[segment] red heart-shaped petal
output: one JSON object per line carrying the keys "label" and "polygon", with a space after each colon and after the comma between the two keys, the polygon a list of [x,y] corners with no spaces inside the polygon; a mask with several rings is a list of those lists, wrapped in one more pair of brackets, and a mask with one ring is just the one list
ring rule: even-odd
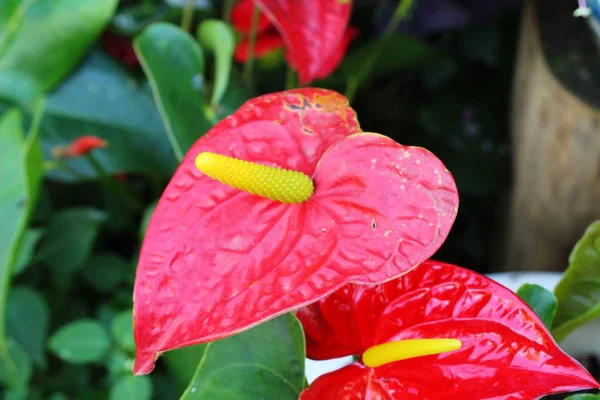
{"label": "red heart-shaped petal", "polygon": [[456,338],[462,341],[461,349],[449,353],[403,360],[373,368],[357,363],[318,378],[301,396],[301,400],[322,399],[362,399],[366,398],[414,400],[461,399],[535,399],[547,394],[598,387],[597,383],[583,367],[561,351],[535,313],[513,293],[487,278],[466,269],[443,263],[428,261],[395,280],[375,286],[347,285],[320,301],[298,311],[298,316],[303,324],[307,339],[307,353],[310,358],[323,359],[362,353],[371,346],[396,340],[426,338]]}
{"label": "red heart-shaped petal", "polygon": [[339,51],[346,48],[349,42],[346,32],[352,8],[352,0],[255,0],[265,14],[276,27],[282,36],[287,48],[286,56],[291,67],[298,72],[300,83],[305,84],[315,79],[324,77],[323,73],[333,71],[341,60],[343,53]]}
{"label": "red heart-shaped petal", "polygon": [[[381,282],[400,275],[430,256],[441,245],[454,220],[458,199],[453,180],[440,161],[425,149],[404,147],[381,135],[361,133],[355,117],[345,98],[334,92],[318,89],[300,89],[260,97],[247,103],[231,116],[218,124],[192,147],[161,197],[148,228],[139,261],[134,294],[136,354],[135,373],[148,373],[152,368],[156,354],[174,348],[213,340],[242,331],[270,318],[317,300],[348,282]],[[313,178],[315,191],[309,200],[301,204],[284,204],[242,192],[211,179],[198,171],[194,164],[195,155],[208,151],[303,172]]]}

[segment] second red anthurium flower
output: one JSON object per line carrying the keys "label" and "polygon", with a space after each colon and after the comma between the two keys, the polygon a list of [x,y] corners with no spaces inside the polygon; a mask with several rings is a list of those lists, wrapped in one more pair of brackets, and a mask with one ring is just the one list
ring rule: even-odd
{"label": "second red anthurium flower", "polygon": [[254,50],[254,56],[259,57],[273,50],[285,47],[288,64],[299,74],[300,83],[304,85],[316,79],[326,78],[338,67],[350,43],[358,35],[358,30],[348,25],[353,2],[349,0],[240,0],[232,10],[232,23],[238,32],[245,35],[236,48],[235,57],[238,62],[245,62],[249,55],[249,43],[248,36],[251,30],[251,22],[255,7],[259,7],[261,12],[257,26],[257,35]]}
{"label": "second red anthurium flower", "polygon": [[164,192],[150,221],[140,255],[134,291],[136,357],[134,373],[150,373],[157,355],[170,349],[214,340],[240,332],[276,316],[318,300],[349,282],[370,284],[387,281],[408,271],[431,256],[444,241],[455,219],[458,206],[457,190],[451,175],[439,159],[423,148],[403,146],[382,135],[362,132],[346,98],[332,91],[306,88],[261,96],[248,102],[229,117],[220,122],[192,146]]}
{"label": "second red anthurium flower", "polygon": [[536,314],[515,294],[491,280],[474,272],[450,264],[427,261],[399,278],[380,285],[347,285],[319,301],[296,312],[305,330],[308,358],[320,360],[360,354],[361,360],[341,369],[319,377],[300,395],[300,400],[349,400],[358,399],[417,400],[473,399],[482,400],[534,400],[550,394],[600,387],[585,369],[560,349]]}

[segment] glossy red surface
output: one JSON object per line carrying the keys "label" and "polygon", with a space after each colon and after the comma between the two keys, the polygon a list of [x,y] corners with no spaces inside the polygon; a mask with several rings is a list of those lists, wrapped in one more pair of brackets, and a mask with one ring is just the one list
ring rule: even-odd
{"label": "glossy red surface", "polygon": [[[443,242],[456,216],[458,197],[452,176],[433,154],[424,149],[401,146],[385,136],[361,132],[354,113],[343,96],[331,91],[306,88],[262,96],[248,102],[231,116],[222,121],[192,146],[160,199],[149,225],[140,255],[134,292],[136,355],[134,370],[137,374],[151,372],[157,352],[213,340],[242,331],[271,318],[317,300],[349,282],[381,282],[398,276],[431,256]],[[210,179],[195,168],[193,159],[203,150],[303,172],[314,179],[315,191],[309,200],[301,204],[283,204],[246,193]]]}
{"label": "glossy red surface", "polygon": [[561,351],[535,313],[512,292],[487,278],[468,270],[445,263],[427,261],[399,278],[378,286],[347,285],[325,298],[296,312],[305,329],[308,357],[315,359],[324,359],[363,353],[368,348],[374,345],[397,340],[421,338],[456,338],[462,341],[462,348],[454,352],[399,361],[375,368],[368,368],[358,362],[318,378],[301,396],[301,400],[324,399],[394,399],[411,400],[474,399],[483,400],[536,399],[547,394],[598,387],[598,383],[577,362]]}

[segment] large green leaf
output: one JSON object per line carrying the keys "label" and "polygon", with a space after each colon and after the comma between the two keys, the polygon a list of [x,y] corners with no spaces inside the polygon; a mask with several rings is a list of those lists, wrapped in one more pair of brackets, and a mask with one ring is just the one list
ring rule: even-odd
{"label": "large green leaf", "polygon": [[98,210],[86,208],[71,209],[55,214],[49,223],[43,240],[38,251],[35,256],[35,260],[49,265],[58,281],[69,278],[72,273],[83,266],[90,254],[93,243],[98,233],[101,224],[105,218],[104,214]]}
{"label": "large green leaf", "polygon": [[45,301],[37,292],[30,288],[26,287],[15,287],[9,294],[6,314],[7,326],[7,332],[39,366],[45,367],[46,363],[45,350],[45,342],[47,333],[49,317],[48,307]]}
{"label": "large green leaf", "polygon": [[135,50],[152,87],[156,103],[160,111],[176,156],[180,160],[193,143],[211,127],[213,123],[205,116],[208,110],[204,96],[204,62],[202,50],[193,37],[173,25],[165,23],[158,23],[150,26],[139,36],[134,40]]}
{"label": "large green leaf", "polygon": [[578,394],[570,396],[564,399],[565,400],[600,400],[600,394],[591,394],[587,393],[589,394]]}
{"label": "large green leaf", "polygon": [[557,300],[553,293],[541,286],[533,284],[524,284],[517,290],[516,294],[524,300],[540,318],[546,327],[550,330],[557,308]]}
{"label": "large green leaf", "polygon": [[23,0],[16,6],[14,1],[0,0],[0,9],[7,9],[0,18],[8,22],[4,24],[0,23],[0,56],[0,97],[7,98],[20,103],[30,103],[37,97],[51,88],[67,75],[87,49],[109,22],[116,8],[118,0],[41,0],[33,1]]}
{"label": "large green leaf", "polygon": [[[296,399],[303,388],[305,351],[304,337],[300,324],[292,314],[286,314],[243,333],[202,346],[205,348],[195,373],[181,399],[218,399],[222,400],[253,399]],[[187,350],[183,349],[168,354],[167,362],[172,365],[177,363],[178,354]]]}
{"label": "large green leaf", "polygon": [[43,160],[38,137],[38,129],[39,120],[43,111],[43,106],[38,106],[27,140],[24,137],[22,128],[23,116],[19,110],[11,110],[5,113],[0,119],[0,148],[2,152],[0,159],[0,213],[2,220],[0,228],[0,361],[11,363],[7,352],[5,338],[5,318],[6,300],[11,278],[21,242],[30,217],[38,196],[39,185],[43,172]]}
{"label": "large green leaf", "polygon": [[[48,150],[53,146],[63,145],[82,135],[91,133],[104,139],[109,143],[109,147],[93,154],[97,160],[108,173],[113,174],[117,172],[135,172],[169,177],[176,167],[176,161],[157,109],[153,102],[152,93],[148,84],[135,78],[113,60],[100,52],[94,52],[79,69],[48,98],[46,114],[43,119],[42,132],[45,146]],[[71,170],[84,177],[95,177],[97,173],[87,159],[81,158],[68,161]],[[57,171],[50,176],[58,178],[73,179],[78,177],[67,171]]]}
{"label": "large green leaf", "polygon": [[48,346],[50,350],[63,360],[75,364],[82,364],[101,361],[109,349],[110,345],[110,339],[102,324],[94,320],[83,319],[71,323],[61,328],[52,336],[48,342]]}
{"label": "large green leaf", "polygon": [[569,266],[555,289],[555,294],[558,301],[558,309],[554,320],[552,333],[557,340],[561,340],[578,327],[600,316],[600,221],[596,221],[589,226],[570,254]]}

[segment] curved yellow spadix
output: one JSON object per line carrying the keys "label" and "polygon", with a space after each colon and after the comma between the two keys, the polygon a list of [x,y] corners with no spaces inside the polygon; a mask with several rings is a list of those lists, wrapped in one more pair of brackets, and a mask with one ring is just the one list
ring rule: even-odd
{"label": "curved yellow spadix", "polygon": [[460,349],[462,345],[461,341],[457,339],[445,339],[411,339],[385,343],[371,347],[365,351],[362,357],[363,364],[369,367],[376,367],[397,361],[423,356],[440,354]]}
{"label": "curved yellow spadix", "polygon": [[314,185],[310,177],[300,172],[267,166],[209,152],[203,152],[196,157],[195,164],[198,169],[209,177],[240,190],[266,198],[284,203],[301,203],[307,200],[312,194],[314,190]]}

